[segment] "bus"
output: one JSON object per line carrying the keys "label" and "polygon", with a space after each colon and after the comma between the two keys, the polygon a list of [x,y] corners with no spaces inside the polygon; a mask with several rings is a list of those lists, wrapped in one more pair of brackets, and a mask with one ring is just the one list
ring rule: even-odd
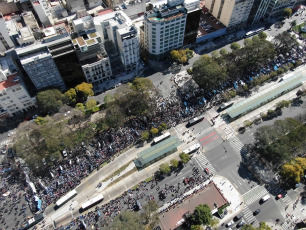
{"label": "bus", "polygon": [[264,31],[264,29],[266,28],[262,27],[256,30],[250,31],[245,34],[245,38],[247,38],[255,35],[262,31]]}
{"label": "bus", "polygon": [[230,107],[235,103],[233,102],[227,102],[229,103],[224,103],[220,105],[220,106],[217,110],[218,113]]}
{"label": "bus", "polygon": [[77,194],[76,190],[71,190],[73,191],[68,192],[66,195],[59,199],[56,203],[56,207],[60,207],[61,206],[71,199],[75,196],[77,195]]}
{"label": "bus", "polygon": [[170,137],[172,135],[168,132],[167,132],[162,135],[153,139],[153,143],[151,144],[156,144]]}
{"label": "bus", "polygon": [[103,200],[103,195],[99,194],[101,195],[96,196],[90,200],[89,200],[85,202],[81,205],[81,211],[83,211],[93,206],[99,202]]}
{"label": "bus", "polygon": [[198,150],[200,148],[200,144],[195,144],[193,145],[184,151],[182,151],[186,154],[191,154]]}
{"label": "bus", "polygon": [[204,118],[204,116],[198,116],[200,117],[196,117],[194,118],[189,120],[187,123],[186,127],[191,127],[191,126],[196,124],[197,123],[201,122]]}
{"label": "bus", "polygon": [[28,220],[26,224],[19,229],[22,230],[26,230],[32,227],[37,224],[45,218],[43,217],[45,217],[43,213],[41,213]]}

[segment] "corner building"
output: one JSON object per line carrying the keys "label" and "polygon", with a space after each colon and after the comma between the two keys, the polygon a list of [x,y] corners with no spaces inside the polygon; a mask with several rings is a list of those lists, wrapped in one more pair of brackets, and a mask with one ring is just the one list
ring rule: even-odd
{"label": "corner building", "polygon": [[184,5],[184,1],[182,0],[175,1],[171,0],[167,0],[167,4],[155,5],[152,10],[148,11],[144,14],[144,46],[146,50],[149,54],[152,59],[160,60],[166,57],[171,50],[176,49],[183,46],[185,28],[186,24],[187,11]]}

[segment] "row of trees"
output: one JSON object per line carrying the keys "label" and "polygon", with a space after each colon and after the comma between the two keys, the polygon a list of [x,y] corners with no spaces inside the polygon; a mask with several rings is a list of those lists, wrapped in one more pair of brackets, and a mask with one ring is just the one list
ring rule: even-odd
{"label": "row of trees", "polygon": [[272,228],[268,226],[265,222],[261,222],[258,228],[253,227],[251,224],[247,224],[242,227],[241,230],[272,230]]}
{"label": "row of trees", "polygon": [[164,163],[160,165],[159,169],[162,174],[168,174],[173,170],[177,169],[177,168],[181,163],[181,165],[186,164],[190,159],[190,155],[188,154],[182,153],[178,156],[180,157],[180,161],[173,159],[170,162],[170,166],[168,163]]}
{"label": "row of trees", "polygon": [[[83,82],[75,87],[70,89],[63,94],[57,89],[48,89],[37,93],[37,104],[42,115],[53,114],[59,111],[60,108],[65,104],[72,106],[82,107],[83,103],[86,101],[87,97],[95,95],[92,89],[93,88],[92,84],[90,84]],[[93,104],[93,102],[90,103]]]}
{"label": "row of trees", "polygon": [[304,137],[306,136],[306,128],[303,124],[304,118],[300,116],[300,120],[295,119],[291,118],[287,118],[284,120],[276,120],[272,126],[263,126],[257,129],[256,133],[254,135],[255,140],[254,151],[266,160],[272,163],[276,168],[285,163],[289,161],[293,158],[299,155],[305,150],[305,146],[306,142]]}
{"label": "row of trees", "polygon": [[270,62],[277,54],[281,54],[285,55],[295,47],[298,47],[298,44],[294,36],[293,36],[287,32],[283,32],[275,37],[274,44],[264,39],[266,38],[266,33],[261,33],[257,36],[252,37],[252,39],[245,39],[243,48],[242,49],[238,43],[231,43],[232,52],[228,53],[225,49],[221,49],[219,54],[217,51],[212,52],[211,57],[204,55],[199,58],[193,65],[192,72],[193,78],[201,88],[210,91],[214,89],[219,89],[226,82],[230,80],[235,81],[249,75],[252,76],[252,72],[255,72]]}
{"label": "row of trees", "polygon": [[165,130],[167,129],[167,125],[165,123],[161,123],[159,127],[157,128],[153,127],[148,131],[144,131],[142,134],[141,140],[143,141],[147,141],[156,136],[160,134]]}

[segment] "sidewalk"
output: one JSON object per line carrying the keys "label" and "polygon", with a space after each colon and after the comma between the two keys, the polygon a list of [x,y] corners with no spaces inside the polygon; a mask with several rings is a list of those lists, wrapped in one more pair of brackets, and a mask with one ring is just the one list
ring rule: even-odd
{"label": "sidewalk", "polygon": [[231,205],[227,207],[228,214],[224,216],[224,218],[220,220],[218,227],[220,227],[223,223],[227,223],[228,222],[232,219],[239,213],[243,210],[244,206],[244,201],[242,196],[241,195],[231,183],[227,178],[218,175],[213,178],[213,182],[215,183],[222,193],[225,198],[227,199],[230,204]]}

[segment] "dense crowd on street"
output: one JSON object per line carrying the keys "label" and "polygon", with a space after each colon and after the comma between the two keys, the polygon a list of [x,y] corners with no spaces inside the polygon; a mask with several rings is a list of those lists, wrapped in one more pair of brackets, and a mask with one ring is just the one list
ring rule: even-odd
{"label": "dense crowd on street", "polygon": [[[169,128],[186,121],[192,117],[203,114],[207,106],[207,102],[220,92],[230,89],[236,88],[240,84],[249,84],[256,77],[267,74],[280,68],[285,64],[292,63],[301,58],[303,54],[301,50],[289,52],[287,59],[281,55],[268,65],[264,67],[257,72],[252,73],[252,76],[247,76],[243,79],[228,82],[222,87],[211,92],[204,92],[204,90],[195,88],[185,91],[180,89],[171,91],[170,96],[166,98],[159,97],[158,106],[154,114],[150,116],[140,116],[131,119],[125,123],[125,127],[116,129],[111,128],[98,134],[93,142],[88,144],[83,144],[68,152],[68,157],[56,162],[52,168],[40,178],[36,177],[30,172],[28,178],[16,187],[16,181],[6,182],[7,178],[12,178],[16,173],[21,174],[22,167],[16,167],[11,169],[9,165],[1,165],[1,185],[0,183],[1,194],[11,190],[11,195],[1,200],[2,205],[8,198],[12,200],[10,206],[0,206],[0,216],[5,211],[10,214],[11,212],[18,216],[24,217],[26,207],[22,204],[17,202],[22,197],[28,201],[28,205],[33,213],[44,210],[49,205],[56,202],[58,199],[81,183],[81,180],[88,176],[94,169],[98,170],[103,163],[111,161],[115,155],[140,140],[142,132],[154,127],[158,128],[163,122]],[[147,184],[141,184],[139,191],[133,191],[112,202],[97,209],[101,214],[98,219],[102,219],[116,216],[123,210],[130,208],[134,208],[136,200],[147,199],[154,199],[146,195]],[[176,192],[174,198],[180,195],[183,187],[159,189],[166,194]],[[88,215],[89,220],[96,220],[97,212]],[[194,184],[188,187],[192,187],[204,178],[196,178]],[[0,223],[4,224],[5,222],[2,217]],[[33,186],[29,186],[29,182],[33,182]],[[41,199],[41,205],[36,204]]]}

